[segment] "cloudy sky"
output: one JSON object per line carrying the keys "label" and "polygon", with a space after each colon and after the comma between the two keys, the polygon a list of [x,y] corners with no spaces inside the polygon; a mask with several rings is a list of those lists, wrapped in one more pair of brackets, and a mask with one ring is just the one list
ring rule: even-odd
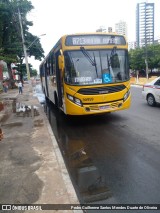
{"label": "cloudy sky", "polygon": [[[41,38],[41,43],[46,55],[62,35],[66,34],[84,32],[95,32],[100,26],[104,26],[105,28],[112,27],[114,32],[115,24],[121,20],[125,21],[128,26],[128,41],[135,41],[136,11],[136,4],[141,1],[141,2],[145,2],[140,0],[31,0],[32,4],[34,8],[27,18],[32,21],[34,25],[30,28],[30,32],[38,36],[42,34],[47,34]],[[160,0],[153,0],[148,2],[155,2],[155,37],[160,36],[160,20],[159,16],[160,12]],[[34,68],[38,69],[39,61],[33,63],[33,60],[31,60]]]}

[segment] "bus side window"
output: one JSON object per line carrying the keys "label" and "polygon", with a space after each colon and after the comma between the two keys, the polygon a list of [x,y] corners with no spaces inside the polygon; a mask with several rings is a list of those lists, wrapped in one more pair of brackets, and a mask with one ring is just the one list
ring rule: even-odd
{"label": "bus side window", "polygon": [[44,67],[44,73],[47,78],[47,62],[45,62]]}
{"label": "bus side window", "polygon": [[49,76],[49,64],[47,59],[46,66],[46,75]]}
{"label": "bus side window", "polygon": [[51,63],[51,57],[49,57],[47,61],[47,71],[49,76],[53,75],[52,74]]}
{"label": "bus side window", "polygon": [[53,86],[56,82],[56,74],[55,61],[55,57],[54,53],[52,54],[51,55],[51,70],[52,76],[52,80]]}
{"label": "bus side window", "polygon": [[51,61],[51,58],[49,56],[49,75],[52,76]]}
{"label": "bus side window", "polygon": [[55,77],[56,73],[55,60],[55,55],[50,56],[52,57],[51,61],[52,69],[52,73]]}
{"label": "bus side window", "polygon": [[44,77],[44,65],[42,65],[40,69],[40,76],[43,77]]}

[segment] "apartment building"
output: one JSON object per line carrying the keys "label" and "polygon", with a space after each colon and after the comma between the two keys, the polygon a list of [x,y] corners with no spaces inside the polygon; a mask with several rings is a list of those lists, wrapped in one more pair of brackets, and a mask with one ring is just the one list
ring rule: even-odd
{"label": "apartment building", "polygon": [[142,2],[137,4],[136,11],[136,42],[137,46],[141,47],[146,45],[154,43],[154,3],[148,3],[148,1],[146,2]]}
{"label": "apartment building", "polygon": [[127,26],[126,22],[122,21],[121,21],[115,24],[115,32],[119,34],[123,35],[127,37],[128,36],[127,33]]}

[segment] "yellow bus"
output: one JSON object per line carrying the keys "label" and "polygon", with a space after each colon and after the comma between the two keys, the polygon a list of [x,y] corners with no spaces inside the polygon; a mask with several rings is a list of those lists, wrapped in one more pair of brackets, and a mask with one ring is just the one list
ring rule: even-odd
{"label": "yellow bus", "polygon": [[43,91],[45,95],[45,97],[51,101],[67,115],[85,115],[105,113],[112,112],[129,108],[131,96],[130,91],[130,81],[128,57],[128,46],[124,36],[113,33],[85,33],[81,34],[63,35],[40,64],[40,73]]}

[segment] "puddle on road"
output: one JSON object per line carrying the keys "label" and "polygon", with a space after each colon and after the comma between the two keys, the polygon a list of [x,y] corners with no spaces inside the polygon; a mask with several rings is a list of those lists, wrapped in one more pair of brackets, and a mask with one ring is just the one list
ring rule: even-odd
{"label": "puddle on road", "polygon": [[87,151],[87,146],[82,142],[84,141],[76,140],[72,140],[68,142],[67,146],[63,146],[63,152],[65,152],[67,163],[73,177],[77,186],[81,197],[84,202],[87,203],[93,202],[106,199],[111,196],[111,192],[110,191],[106,185],[104,177],[100,175],[98,168],[94,165],[92,159],[88,156]]}
{"label": "puddle on road", "polygon": [[[74,132],[73,127],[69,127],[66,122],[65,117],[58,112],[53,105],[45,106],[45,110],[55,136],[58,142],[61,151],[65,161],[76,191],[78,196],[81,203],[92,203],[97,201],[104,200],[112,196],[112,195],[108,187],[107,188],[105,177],[101,175],[98,169],[94,164],[88,153],[88,148],[87,143],[84,138],[84,140],[79,139],[78,135]],[[52,108],[52,111],[49,109]]]}
{"label": "puddle on road", "polygon": [[41,84],[37,84],[34,88],[34,92],[33,96],[36,96],[38,99],[41,105],[44,105],[45,103],[46,102],[44,93],[43,93]]}

